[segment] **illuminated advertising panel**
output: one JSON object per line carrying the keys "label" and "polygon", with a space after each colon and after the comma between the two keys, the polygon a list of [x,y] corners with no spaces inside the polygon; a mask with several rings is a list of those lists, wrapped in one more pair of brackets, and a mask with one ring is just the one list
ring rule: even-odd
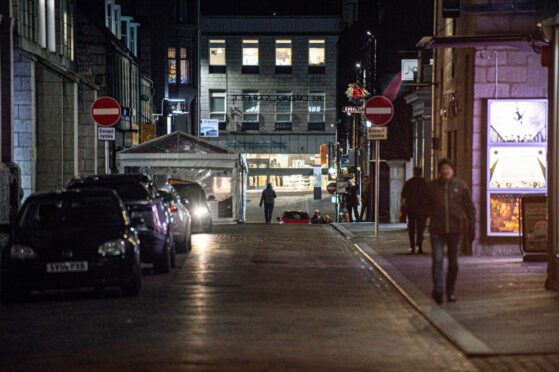
{"label": "illuminated advertising panel", "polygon": [[546,192],[547,184],[547,100],[541,99],[505,99],[501,100],[488,100],[487,143],[487,236],[520,236],[520,196],[528,194],[541,194]]}

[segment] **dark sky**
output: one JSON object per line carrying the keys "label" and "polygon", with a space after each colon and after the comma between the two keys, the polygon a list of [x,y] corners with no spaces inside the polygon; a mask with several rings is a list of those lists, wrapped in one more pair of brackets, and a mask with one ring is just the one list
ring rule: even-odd
{"label": "dark sky", "polygon": [[203,15],[261,15],[259,16],[272,15],[275,13],[279,16],[300,15],[325,15],[340,14],[341,10],[341,0],[251,0],[201,0],[201,10]]}

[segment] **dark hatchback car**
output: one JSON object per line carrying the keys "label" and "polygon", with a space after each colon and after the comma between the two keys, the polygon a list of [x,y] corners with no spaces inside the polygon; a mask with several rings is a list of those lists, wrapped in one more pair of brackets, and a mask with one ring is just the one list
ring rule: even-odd
{"label": "dark hatchback car", "polygon": [[189,208],[192,219],[192,232],[212,233],[213,223],[211,209],[208,202],[216,199],[212,194],[207,198],[203,188],[199,183],[176,179],[170,179],[168,184],[172,185],[181,197],[181,198],[189,200]]}
{"label": "dark hatchback car", "polygon": [[99,175],[70,180],[67,185],[67,189],[84,189],[107,188],[115,191],[123,201],[137,230],[141,243],[141,256],[142,262],[153,263],[155,272],[169,273],[175,262],[175,248],[170,225],[170,216],[163,200],[158,196],[156,187],[149,176],[143,175]]}
{"label": "dark hatchback car", "polygon": [[141,286],[140,249],[139,239],[122,202],[112,190],[84,190],[44,193],[30,196],[23,205],[11,229],[9,242],[2,252],[2,299],[7,302],[24,298],[33,290],[62,289],[75,289],[85,287],[94,287],[98,289],[114,286],[120,287],[124,295],[138,295]]}

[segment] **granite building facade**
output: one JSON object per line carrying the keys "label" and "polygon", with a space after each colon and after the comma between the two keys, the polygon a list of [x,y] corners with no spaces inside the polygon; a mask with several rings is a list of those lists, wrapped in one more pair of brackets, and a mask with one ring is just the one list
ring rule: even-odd
{"label": "granite building facade", "polygon": [[[274,181],[277,187],[304,189],[311,187],[312,166],[320,165],[320,146],[335,142],[337,71],[337,44],[342,20],[337,17],[237,17],[203,16],[201,20],[200,59],[200,120],[213,119],[219,122],[215,139],[211,133],[208,139],[220,145],[247,155],[251,172],[250,188],[263,187],[266,181]],[[201,127],[202,136],[206,131]]]}

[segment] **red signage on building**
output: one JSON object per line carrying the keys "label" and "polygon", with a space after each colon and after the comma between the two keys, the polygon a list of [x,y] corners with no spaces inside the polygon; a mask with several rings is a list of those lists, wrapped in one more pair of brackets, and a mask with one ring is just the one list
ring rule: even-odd
{"label": "red signage on building", "polygon": [[114,125],[120,120],[121,114],[121,108],[118,102],[114,98],[105,96],[97,99],[93,104],[91,108],[91,117],[98,125],[103,126],[109,127]]}
{"label": "red signage on building", "polygon": [[383,96],[374,96],[367,101],[365,105],[364,111],[366,119],[375,125],[383,126],[389,123],[393,117],[394,113],[394,108],[391,101],[387,98]]}

